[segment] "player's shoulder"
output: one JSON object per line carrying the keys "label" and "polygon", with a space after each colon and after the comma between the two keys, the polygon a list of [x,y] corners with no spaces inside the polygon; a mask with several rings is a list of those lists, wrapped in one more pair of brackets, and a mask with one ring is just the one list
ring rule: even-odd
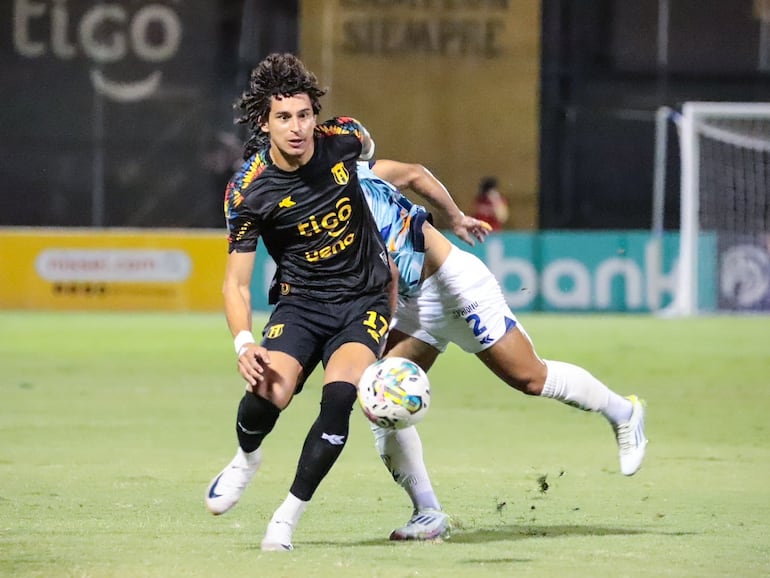
{"label": "player's shoulder", "polygon": [[316,126],[316,134],[321,137],[327,137],[337,135],[351,135],[362,141],[365,130],[363,124],[353,117],[347,116],[336,116]]}
{"label": "player's shoulder", "polygon": [[241,190],[245,190],[261,176],[272,164],[266,149],[255,153],[245,160],[232,176],[227,187],[233,187]]}
{"label": "player's shoulder", "polygon": [[239,205],[245,198],[258,194],[265,189],[270,189],[275,170],[267,149],[257,152],[245,160],[229,181],[226,190],[226,197],[232,204]]}

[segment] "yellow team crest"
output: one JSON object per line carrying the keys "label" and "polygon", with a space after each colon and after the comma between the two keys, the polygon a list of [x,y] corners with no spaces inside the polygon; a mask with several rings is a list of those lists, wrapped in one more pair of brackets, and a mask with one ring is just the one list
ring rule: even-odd
{"label": "yellow team crest", "polygon": [[349,173],[342,161],[332,167],[331,172],[333,176],[336,183],[340,185],[346,185],[349,180]]}
{"label": "yellow team crest", "polygon": [[266,339],[274,339],[283,334],[284,324],[275,324],[270,327],[266,334]]}

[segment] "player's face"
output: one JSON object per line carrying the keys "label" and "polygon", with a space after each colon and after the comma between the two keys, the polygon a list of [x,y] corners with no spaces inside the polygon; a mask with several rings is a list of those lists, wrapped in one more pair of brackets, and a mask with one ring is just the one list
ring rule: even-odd
{"label": "player's face", "polygon": [[313,136],[316,123],[316,118],[313,113],[312,104],[307,94],[299,94],[294,96],[279,98],[272,96],[270,112],[267,121],[262,126],[262,130],[269,133],[271,142],[271,155],[274,161],[280,168],[293,169],[303,165],[309,161],[314,151],[314,143]]}

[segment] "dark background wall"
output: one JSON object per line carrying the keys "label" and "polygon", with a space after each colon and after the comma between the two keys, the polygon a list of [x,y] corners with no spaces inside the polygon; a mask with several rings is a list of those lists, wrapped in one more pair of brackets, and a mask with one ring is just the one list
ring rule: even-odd
{"label": "dark background wall", "polygon": [[[759,17],[762,3],[752,0],[620,0],[543,0],[542,92],[541,97],[540,228],[600,229],[650,227],[652,203],[655,111],[662,105],[676,106],[687,100],[744,101],[770,101],[770,13],[763,25]],[[678,172],[676,138],[671,127],[667,176],[666,227],[677,227],[679,217]]]}
{"label": "dark background wall", "polygon": [[[0,3],[0,79],[0,225],[164,227],[223,227],[222,200],[225,183],[240,152],[231,103],[245,84],[249,69],[271,50],[297,50],[298,6],[297,0],[144,0],[133,2],[103,2],[96,0],[23,0]],[[153,89],[152,78],[160,79]]]}
{"label": "dark background wall", "polygon": [[[0,78],[0,225],[221,227],[222,188],[240,152],[239,133],[233,126],[231,103],[245,84],[249,69],[270,51],[299,51],[299,0],[151,0],[128,3],[108,3],[91,0],[21,0],[0,5]],[[542,0],[542,45],[540,111],[539,227],[585,229],[648,228],[651,217],[655,110],[662,105],[674,106],[686,100],[770,101],[770,21],[760,19],[761,0]],[[678,219],[677,151],[673,146],[669,156],[667,226],[675,227]],[[163,78],[155,90],[137,98],[136,92],[158,74]]]}

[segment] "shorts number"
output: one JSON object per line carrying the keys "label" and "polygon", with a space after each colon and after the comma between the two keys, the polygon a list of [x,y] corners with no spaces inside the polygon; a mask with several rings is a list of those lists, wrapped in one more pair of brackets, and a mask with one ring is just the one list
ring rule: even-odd
{"label": "shorts number", "polygon": [[487,331],[486,326],[481,326],[481,320],[479,316],[475,314],[471,314],[466,317],[466,320],[471,326],[474,336],[478,337],[482,334]]}
{"label": "shorts number", "polygon": [[383,316],[374,311],[367,311],[367,319],[363,321],[363,325],[367,327],[367,331],[378,344],[381,338],[387,333],[389,326],[388,320]]}

